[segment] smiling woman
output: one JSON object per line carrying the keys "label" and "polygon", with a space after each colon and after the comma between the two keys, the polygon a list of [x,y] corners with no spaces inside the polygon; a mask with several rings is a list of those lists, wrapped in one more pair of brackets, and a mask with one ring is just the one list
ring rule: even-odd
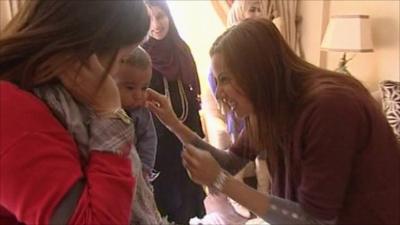
{"label": "smiling woman", "polygon": [[[289,46],[271,21],[263,19],[255,19],[244,21],[230,28],[215,41],[210,51],[214,69],[217,74],[218,95],[226,100],[246,121],[245,129],[235,145],[227,151],[221,151],[209,145],[177,119],[165,97],[150,90],[148,104],[150,109],[185,145],[186,149],[182,155],[182,163],[189,172],[193,181],[217,189],[272,224],[398,224],[400,217],[400,204],[398,200],[400,193],[399,171],[400,159],[400,146],[380,109],[366,88],[355,78],[329,71],[313,66],[297,56]],[[249,161],[262,154],[266,154],[272,178],[271,194],[261,193],[230,176]],[[158,102],[160,106],[156,107],[154,102]]]}
{"label": "smiling woman", "polygon": [[[199,113],[200,105],[200,85],[196,65],[189,47],[180,36],[171,15],[166,1],[155,1],[147,0],[148,4],[150,8],[152,21],[149,41],[143,44],[143,48],[150,54],[153,65],[153,76],[151,80],[150,87],[166,95],[175,112],[178,116],[180,121],[193,129],[199,136],[204,137]],[[159,208],[162,214],[168,216],[168,219],[179,224],[188,224],[190,219],[196,216],[201,217],[204,213],[203,199],[205,195],[203,191],[202,187],[192,182],[182,165],[179,162],[182,149],[182,145],[179,141],[157,118],[154,122],[157,131],[158,141],[157,153],[155,165],[155,169],[161,172],[153,184],[156,201]]]}
{"label": "smiling woman", "polygon": [[231,111],[235,113],[236,117],[243,119],[249,115],[249,114],[254,113],[254,109],[248,98],[238,84],[234,76],[229,70],[226,66],[224,58],[221,54],[216,54],[212,56],[212,73],[215,77],[218,84],[216,91],[216,95],[217,99],[221,99],[224,103],[228,105]]}
{"label": "smiling woman", "polygon": [[152,18],[151,22],[150,33],[151,37],[152,37],[158,40],[163,40],[166,36],[169,30],[169,26],[170,22],[169,18],[166,14],[161,8],[157,7],[151,7]]}

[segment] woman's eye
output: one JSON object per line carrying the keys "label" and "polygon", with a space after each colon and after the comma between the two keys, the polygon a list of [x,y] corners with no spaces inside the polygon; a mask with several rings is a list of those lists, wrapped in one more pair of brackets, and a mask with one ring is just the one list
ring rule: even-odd
{"label": "woman's eye", "polygon": [[136,89],[132,86],[126,86],[126,89],[131,91],[132,90]]}
{"label": "woman's eye", "polygon": [[221,76],[223,77],[219,77],[218,81],[220,81],[218,82],[222,84],[225,83],[229,80],[227,77]]}

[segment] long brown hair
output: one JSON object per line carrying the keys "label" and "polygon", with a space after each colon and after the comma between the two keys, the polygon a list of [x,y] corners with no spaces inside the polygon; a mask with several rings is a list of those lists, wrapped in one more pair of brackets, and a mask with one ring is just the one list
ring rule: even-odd
{"label": "long brown hair", "polygon": [[[5,28],[0,39],[0,79],[10,81],[25,89],[31,89],[37,83],[39,78],[43,65],[56,58],[55,62],[59,65],[67,66],[76,62],[84,63],[91,54],[114,54],[107,67],[106,72],[115,58],[119,48],[140,42],[145,36],[149,28],[150,19],[145,4],[140,0],[120,1],[98,0],[97,1],[83,0],[78,1],[66,0],[49,1],[45,0],[26,1],[24,6]],[[43,82],[50,80],[57,74],[52,73],[47,75]]]}
{"label": "long brown hair", "polygon": [[224,59],[226,65],[240,89],[246,96],[252,104],[255,112],[253,117],[246,118],[246,130],[251,148],[267,150],[269,164],[274,167],[279,159],[285,156],[284,147],[296,120],[296,116],[303,109],[305,104],[314,98],[322,88],[332,87],[347,89],[351,91],[361,91],[369,95],[365,87],[358,81],[352,77],[319,68],[307,62],[296,55],[287,44],[278,30],[271,21],[264,19],[248,19],[230,28],[215,41],[210,51],[210,55],[221,54]]}

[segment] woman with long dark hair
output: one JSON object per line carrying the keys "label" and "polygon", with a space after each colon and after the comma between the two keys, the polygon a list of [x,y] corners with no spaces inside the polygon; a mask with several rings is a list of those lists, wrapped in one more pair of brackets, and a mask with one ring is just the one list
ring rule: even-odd
{"label": "woman with long dark hair", "polygon": [[[148,107],[187,145],[183,155],[183,164],[187,169],[192,179],[197,183],[216,188],[271,224],[399,224],[400,198],[400,147],[384,115],[365,87],[353,77],[329,71],[313,66],[296,55],[286,43],[273,23],[264,19],[246,20],[229,29],[216,40],[211,49],[213,73],[217,81],[217,96],[238,116],[246,120],[244,132],[235,145],[230,148],[228,152],[216,149],[206,143],[177,119],[164,96],[149,89]],[[230,175],[261,153],[266,150],[268,164],[272,180],[271,194],[263,194],[234,179]]]}
{"label": "woman with long dark hair", "polygon": [[2,32],[0,43],[0,129],[1,136],[0,149],[0,224],[130,224],[137,180],[134,162],[130,155],[137,150],[133,147],[134,131],[133,124],[122,108],[117,86],[110,75],[118,71],[118,65],[144,38],[148,32],[150,21],[144,1],[116,1],[100,0],[96,1],[84,0],[80,1],[62,0],[52,1],[39,0],[26,2],[24,7]]}
{"label": "woman with long dark hair", "polygon": [[[179,120],[189,127],[201,137],[204,136],[199,114],[200,104],[200,88],[196,66],[192,55],[188,46],[179,35],[168,7],[166,1],[147,1],[151,14],[152,19],[149,39],[142,47],[150,54],[153,65],[153,75],[150,87],[166,95],[171,103],[175,112],[178,116]],[[190,218],[203,216],[204,212],[203,200],[205,196],[202,187],[192,182],[188,176],[184,168],[180,162],[180,155],[182,151],[182,144],[159,120],[155,120],[155,124],[158,137],[158,144],[155,167],[160,173],[157,179],[153,182],[155,198],[161,213],[167,216],[169,220],[173,221],[179,224],[188,224]]]}

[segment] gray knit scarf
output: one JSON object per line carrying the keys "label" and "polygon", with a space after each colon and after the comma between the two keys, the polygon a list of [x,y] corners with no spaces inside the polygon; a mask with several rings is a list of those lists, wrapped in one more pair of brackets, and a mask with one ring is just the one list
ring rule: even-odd
{"label": "gray knit scarf", "polygon": [[[46,103],[52,111],[56,118],[60,121],[73,137],[78,146],[83,169],[86,166],[89,154],[89,138],[88,125],[90,121],[90,116],[89,111],[86,107],[74,100],[72,96],[67,92],[61,84],[52,84],[50,85],[44,85],[34,89],[34,93]],[[135,147],[133,147],[130,155],[132,163],[132,170],[133,175],[136,179],[136,184],[132,206],[132,216],[131,225],[148,225],[165,224],[162,220],[155,203],[154,196],[149,186],[143,177],[142,172],[142,164]]]}

